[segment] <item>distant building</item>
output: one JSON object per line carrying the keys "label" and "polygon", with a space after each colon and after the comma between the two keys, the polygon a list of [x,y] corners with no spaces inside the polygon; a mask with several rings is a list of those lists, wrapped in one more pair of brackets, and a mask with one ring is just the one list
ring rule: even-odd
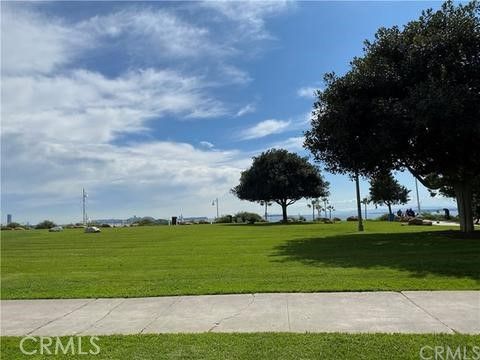
{"label": "distant building", "polygon": [[11,214],[7,214],[7,224],[13,223],[12,222],[12,215]]}

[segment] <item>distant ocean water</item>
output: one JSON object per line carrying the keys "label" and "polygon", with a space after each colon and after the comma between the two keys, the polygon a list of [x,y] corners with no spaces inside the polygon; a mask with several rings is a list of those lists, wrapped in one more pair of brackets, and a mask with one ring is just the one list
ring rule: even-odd
{"label": "distant ocean water", "polygon": [[[351,210],[341,210],[332,212],[332,218],[337,217],[343,220],[348,217],[357,215],[357,209]],[[385,210],[373,209],[367,209],[367,219],[375,219],[383,215],[389,212]],[[430,212],[428,213],[443,215],[444,213],[443,208],[433,207],[426,207],[421,209],[423,213],[424,212]],[[312,221],[312,213],[308,214],[299,214],[289,213],[289,217],[298,219],[300,216],[304,217],[307,221]],[[268,214],[268,222],[278,222],[282,220],[282,214]],[[458,215],[457,208],[448,207],[451,216],[454,216]],[[398,207],[393,209],[393,212],[396,213],[400,209],[404,212],[407,208]],[[327,216],[322,212],[320,217],[325,217],[329,218],[329,214],[327,210]],[[362,217],[365,217],[365,212],[362,206]],[[318,218],[318,214],[316,213],[314,218]],[[411,208],[416,212],[416,208]]]}

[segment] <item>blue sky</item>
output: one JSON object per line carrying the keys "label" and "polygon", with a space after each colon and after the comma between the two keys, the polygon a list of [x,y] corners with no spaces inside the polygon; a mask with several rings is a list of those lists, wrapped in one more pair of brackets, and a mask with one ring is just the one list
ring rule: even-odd
{"label": "blue sky", "polygon": [[[340,74],[347,70],[349,61],[362,53],[363,40],[371,39],[378,27],[400,25],[419,16],[422,9],[441,6],[439,2],[171,2],[53,2],[49,3],[2,3],[2,213],[13,213],[15,220],[33,223],[48,218],[61,222],[81,220],[81,190],[84,186],[89,194],[89,215],[93,218],[141,216],[168,217],[173,215],[196,216],[213,216],[212,198],[220,198],[220,213],[231,213],[241,210],[261,211],[260,206],[235,199],[228,191],[237,183],[241,171],[250,165],[251,157],[271,147],[281,147],[306,155],[302,147],[302,132],[307,129],[313,89],[321,89],[323,73],[334,71]],[[324,174],[331,184],[331,201],[339,211],[354,208],[354,187],[347,177]],[[424,206],[452,205],[452,200],[430,197],[423,187],[420,196]],[[309,213],[303,200],[291,206],[290,214]],[[410,189],[414,190],[414,179],[408,174],[398,174],[398,179]],[[363,182],[362,191],[366,194],[369,183]]]}

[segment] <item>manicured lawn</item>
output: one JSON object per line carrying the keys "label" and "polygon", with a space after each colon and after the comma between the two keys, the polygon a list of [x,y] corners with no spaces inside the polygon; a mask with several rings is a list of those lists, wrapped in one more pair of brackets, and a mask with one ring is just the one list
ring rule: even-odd
{"label": "manicured lawn", "polygon": [[[480,336],[454,335],[429,335],[341,334],[297,334],[275,333],[249,334],[220,334],[205,333],[197,334],[118,336],[101,337],[95,342],[100,348],[99,355],[49,355],[44,357],[32,355],[22,355],[19,346],[21,338],[2,338],[1,353],[5,359],[38,359],[42,358],[63,359],[136,359],[140,360],[157,359],[268,359],[276,360],[291,359],[420,359],[420,350],[425,346],[423,352],[424,358],[434,359],[434,346],[442,347],[445,352],[440,355],[444,356],[448,346],[453,353],[458,349],[470,359],[474,359],[475,353],[474,346],[478,347],[480,343]],[[82,337],[83,351],[95,350],[89,343],[89,337]],[[26,341],[24,348],[28,351],[39,350],[32,341]],[[62,344],[67,345],[67,338],[61,338]]]}
{"label": "manicured lawn", "polygon": [[364,234],[355,233],[355,223],[290,225],[210,225],[105,229],[99,234],[86,234],[77,229],[52,234],[44,230],[26,231],[2,231],[1,247],[2,299],[109,297],[132,297],[189,294],[239,293],[252,292],[295,292],[375,290],[456,289],[480,289],[480,239],[463,239],[448,233],[440,227],[407,227],[396,223],[368,222]]}

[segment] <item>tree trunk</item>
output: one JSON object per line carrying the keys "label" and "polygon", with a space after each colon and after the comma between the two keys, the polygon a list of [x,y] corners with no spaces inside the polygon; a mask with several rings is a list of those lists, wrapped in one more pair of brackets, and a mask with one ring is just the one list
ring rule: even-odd
{"label": "tree trunk", "polygon": [[392,215],[391,204],[387,204],[389,212],[389,221],[391,221],[392,217],[393,213]]}
{"label": "tree trunk", "polygon": [[362,215],[360,197],[360,191],[359,178],[358,174],[355,175],[356,191],[357,202],[358,222],[358,231],[364,231],[364,229],[362,219]]}
{"label": "tree trunk", "polygon": [[472,202],[472,191],[471,184],[467,183],[459,183],[454,185],[454,188],[457,202],[458,212],[460,223],[460,230],[465,233],[470,233],[474,231],[473,215]]}
{"label": "tree trunk", "polygon": [[282,213],[283,219],[282,221],[286,223],[287,221],[288,223],[287,210],[287,205],[286,203],[282,203],[281,205],[282,209]]}

